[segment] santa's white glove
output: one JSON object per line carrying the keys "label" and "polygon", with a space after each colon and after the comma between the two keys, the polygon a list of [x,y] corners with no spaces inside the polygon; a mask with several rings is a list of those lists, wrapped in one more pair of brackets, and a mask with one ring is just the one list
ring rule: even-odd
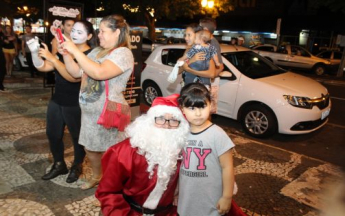
{"label": "santa's white glove", "polygon": [[182,61],[177,61],[177,62],[174,67],[172,71],[168,77],[167,81],[171,83],[174,83],[176,80],[178,75],[179,67],[183,65],[186,62]]}
{"label": "santa's white glove", "polygon": [[35,37],[26,42],[32,54],[32,60],[35,67],[38,68],[42,67],[44,64],[44,63],[43,59],[38,56],[38,52],[40,48],[39,39],[36,35]]}

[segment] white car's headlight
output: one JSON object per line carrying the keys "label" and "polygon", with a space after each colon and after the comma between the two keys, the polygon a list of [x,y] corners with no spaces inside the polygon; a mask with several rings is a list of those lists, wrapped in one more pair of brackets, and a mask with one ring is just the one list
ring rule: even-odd
{"label": "white car's headlight", "polygon": [[309,109],[312,109],[313,105],[310,101],[311,100],[307,97],[294,96],[288,95],[283,95],[284,99],[291,105],[297,107]]}

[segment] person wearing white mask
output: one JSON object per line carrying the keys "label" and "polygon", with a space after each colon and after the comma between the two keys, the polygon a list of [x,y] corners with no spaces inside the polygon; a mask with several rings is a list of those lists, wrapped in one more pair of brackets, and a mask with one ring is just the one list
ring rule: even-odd
{"label": "person wearing white mask", "polygon": [[[46,44],[42,43],[43,48],[40,48],[39,42],[37,37],[26,42],[31,52],[34,66],[41,72],[46,72],[55,71],[55,91],[48,105],[47,116],[47,123],[46,132],[49,140],[50,148],[53,158],[53,164],[49,172],[42,176],[42,180],[50,180],[60,175],[69,174],[66,180],[67,183],[72,183],[77,181],[82,172],[82,164],[85,157],[85,151],[82,145],[78,143],[81,124],[81,112],[78,101],[80,88],[80,78],[73,78],[67,71],[61,54],[57,53],[58,58],[49,51]],[[78,21],[73,26],[71,33],[71,38],[81,52],[88,54],[91,50],[90,40],[94,37],[94,32],[92,24],[86,21]],[[69,173],[64,157],[64,145],[63,141],[64,129],[66,124],[73,140],[74,152],[74,159]],[[56,32],[53,28],[52,31],[53,35],[56,36]]]}

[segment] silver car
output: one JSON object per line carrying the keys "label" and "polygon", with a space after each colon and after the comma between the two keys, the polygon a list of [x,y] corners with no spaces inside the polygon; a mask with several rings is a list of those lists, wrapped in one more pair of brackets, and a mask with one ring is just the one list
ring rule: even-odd
{"label": "silver car", "polygon": [[[339,67],[342,57],[342,52],[338,51],[330,50],[324,50],[326,51],[321,51],[320,53],[316,55],[317,57],[325,59],[331,62],[332,65],[337,68]],[[345,67],[343,69],[345,72]]]}
{"label": "silver car", "polygon": [[313,55],[307,50],[301,46],[293,45],[284,45],[277,47],[274,45],[258,45],[260,46],[252,47],[253,51],[264,57],[268,59],[275,64],[282,67],[287,68],[291,68],[299,70],[309,70],[313,72],[317,75],[321,75],[327,72],[332,72],[337,69],[332,65],[330,61],[318,57]]}

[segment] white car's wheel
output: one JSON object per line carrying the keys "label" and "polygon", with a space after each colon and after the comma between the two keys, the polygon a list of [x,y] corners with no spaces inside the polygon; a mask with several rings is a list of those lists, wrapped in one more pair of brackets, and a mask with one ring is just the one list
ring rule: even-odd
{"label": "white car's wheel", "polygon": [[143,87],[144,102],[148,105],[151,105],[153,101],[156,97],[161,97],[162,95],[161,91],[158,86],[154,82],[150,81],[150,82],[145,83]]}
{"label": "white car's wheel", "polygon": [[254,137],[263,138],[263,137],[267,137],[273,134],[277,131],[277,121],[274,114],[270,109],[263,105],[257,104],[246,107],[245,109],[244,109],[241,120],[242,126],[245,131],[245,132]]}
{"label": "white car's wheel", "polygon": [[325,66],[321,64],[318,64],[314,66],[313,69],[313,70],[316,75],[323,75],[325,72]]}

